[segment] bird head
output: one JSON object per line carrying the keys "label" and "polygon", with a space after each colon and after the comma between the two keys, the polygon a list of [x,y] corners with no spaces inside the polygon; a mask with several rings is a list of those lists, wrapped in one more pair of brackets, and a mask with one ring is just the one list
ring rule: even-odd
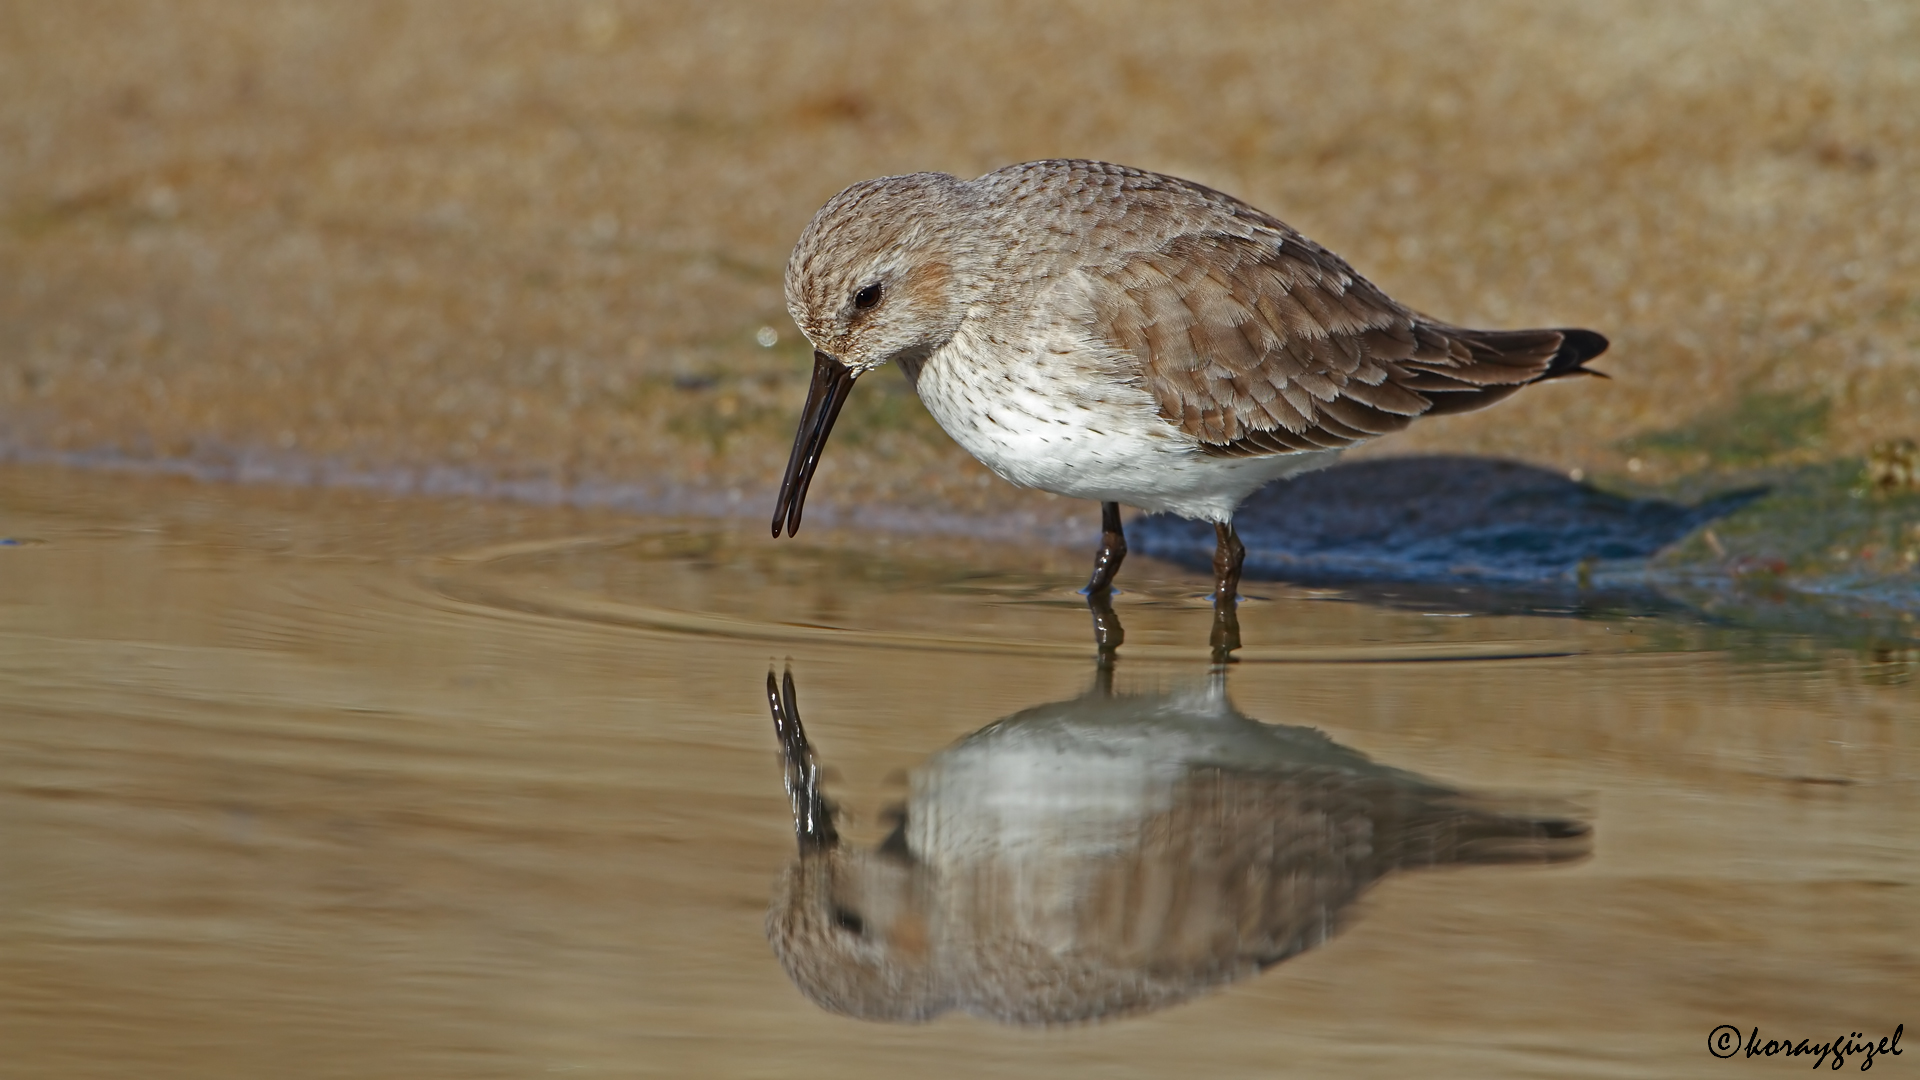
{"label": "bird head", "polygon": [[779,881],[766,921],[766,931],[775,953],[797,986],[810,998],[831,1011],[864,1019],[908,1021],[928,1020],[948,1007],[933,960],[926,873],[903,847],[860,852],[842,844],[832,821],[832,806],[820,795],[818,761],[800,723],[791,673],[778,685],[770,672],[768,693],[794,817],[798,856]]}
{"label": "bird head", "polygon": [[937,965],[926,901],[929,893],[921,869],[887,854],[840,848],[799,857],[781,878],[766,920],[766,932],[776,955],[802,993],[828,1010],[860,1019],[915,1022],[930,1019],[952,1006]]}
{"label": "bird head", "polygon": [[947,174],[921,173],[869,180],[845,189],[823,206],[803,232],[786,267],[785,290],[789,314],[815,349],[812,379],[773,521],[773,536],[797,531],[808,485],[841,406],[858,377],[889,362],[902,361],[910,370],[953,337],[966,315],[971,292],[966,273],[968,237],[955,225],[966,198],[958,180]]}

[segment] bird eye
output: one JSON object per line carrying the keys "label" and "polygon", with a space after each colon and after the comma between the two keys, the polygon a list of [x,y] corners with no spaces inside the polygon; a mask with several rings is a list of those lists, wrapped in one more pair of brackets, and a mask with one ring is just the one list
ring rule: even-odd
{"label": "bird eye", "polygon": [[863,311],[871,308],[879,302],[882,294],[882,284],[878,282],[868,284],[862,288],[854,295],[853,302],[855,309]]}
{"label": "bird eye", "polygon": [[864,934],[864,920],[856,913],[848,909],[836,906],[832,913],[835,925],[841,929],[856,935]]}

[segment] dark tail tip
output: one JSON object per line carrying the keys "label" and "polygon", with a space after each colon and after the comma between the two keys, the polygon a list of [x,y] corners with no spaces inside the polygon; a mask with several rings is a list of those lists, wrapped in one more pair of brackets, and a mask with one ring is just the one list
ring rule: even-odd
{"label": "dark tail tip", "polygon": [[1587,823],[1571,820],[1548,819],[1535,822],[1541,836],[1548,840],[1559,840],[1576,839],[1590,835],[1592,829]]}
{"label": "dark tail tip", "polygon": [[1563,328],[1557,331],[1561,336],[1562,340],[1546,371],[1536,381],[1578,374],[1607,378],[1604,373],[1590,370],[1582,366],[1588,361],[1604,353],[1609,346],[1609,340],[1599,333],[1582,329]]}

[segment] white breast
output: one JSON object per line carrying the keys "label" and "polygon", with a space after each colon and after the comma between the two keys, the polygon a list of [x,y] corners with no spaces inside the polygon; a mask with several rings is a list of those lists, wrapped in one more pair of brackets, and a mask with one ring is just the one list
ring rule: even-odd
{"label": "white breast", "polygon": [[1218,458],[1199,451],[1197,441],[1161,417],[1153,398],[1132,373],[1136,361],[1093,337],[1065,282],[1037,302],[1025,320],[969,319],[950,342],[927,359],[917,376],[916,391],[938,423],[973,456],[1010,483],[1077,498],[1118,502],[1150,511],[1224,522],[1247,495],[1272,479],[1332,463],[1337,451],[1244,458]]}

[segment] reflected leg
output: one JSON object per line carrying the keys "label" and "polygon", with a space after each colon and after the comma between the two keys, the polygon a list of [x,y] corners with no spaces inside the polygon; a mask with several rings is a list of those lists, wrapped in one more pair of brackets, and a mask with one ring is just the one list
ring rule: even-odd
{"label": "reflected leg", "polygon": [[1110,665],[1115,652],[1124,642],[1124,631],[1112,606],[1110,589],[1088,594],[1087,602],[1092,615],[1095,640],[1100,664]]}
{"label": "reflected leg", "polygon": [[1113,681],[1117,658],[1116,650],[1123,637],[1118,620],[1114,616],[1110,605],[1103,603],[1094,607],[1095,635],[1098,648],[1092,692],[1097,696],[1109,698],[1113,696]]}
{"label": "reflected leg", "polygon": [[1125,557],[1127,551],[1118,502],[1102,502],[1102,543],[1096,557],[1093,571],[1085,590],[1093,620],[1095,641],[1102,663],[1109,663],[1116,649],[1124,642],[1124,632],[1111,604],[1112,581]]}
{"label": "reflected leg", "polygon": [[1237,611],[1237,591],[1245,556],[1245,549],[1231,523],[1216,523],[1216,550],[1213,562],[1215,589],[1213,597],[1214,619],[1210,642],[1215,663],[1228,662],[1231,653],[1241,645]]}

